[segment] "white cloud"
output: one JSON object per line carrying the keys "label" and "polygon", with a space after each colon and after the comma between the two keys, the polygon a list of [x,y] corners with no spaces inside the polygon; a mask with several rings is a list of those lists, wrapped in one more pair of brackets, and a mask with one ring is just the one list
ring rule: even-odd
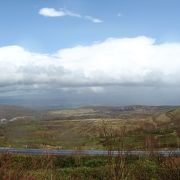
{"label": "white cloud", "polygon": [[115,85],[128,86],[170,86],[168,85],[176,86],[180,86],[180,43],[168,43],[156,44],[154,39],[146,37],[135,37],[137,38],[107,39],[106,41],[86,46],[77,46],[73,48],[65,49],[60,50],[54,54],[48,54],[34,53],[24,49],[24,48],[17,46],[8,46],[0,48],[0,70],[1,74],[0,79],[0,85],[1,89],[9,87],[10,90],[25,88],[30,89],[37,88],[59,88],[82,87],[87,87],[92,89],[94,91],[99,92],[103,89],[97,87],[103,87]]}
{"label": "white cloud", "polygon": [[95,23],[102,23],[103,21],[97,18],[95,18],[91,16],[85,16],[85,19],[89,20]]}
{"label": "white cloud", "polygon": [[77,13],[75,13],[71,11],[64,9],[57,10],[53,8],[42,8],[39,10],[39,14],[43,16],[50,17],[58,17],[69,16],[79,18],[81,18],[92,21],[94,23],[102,23],[103,21],[97,18],[95,18],[91,16],[84,16]]}
{"label": "white cloud", "polygon": [[39,10],[39,14],[44,16],[51,17],[57,17],[66,16],[67,15],[66,12],[58,10],[60,11],[55,10],[57,9],[51,8],[43,8]]}
{"label": "white cloud", "polygon": [[68,16],[76,17],[81,18],[82,16],[81,15],[68,10],[65,10],[65,12],[67,15]]}

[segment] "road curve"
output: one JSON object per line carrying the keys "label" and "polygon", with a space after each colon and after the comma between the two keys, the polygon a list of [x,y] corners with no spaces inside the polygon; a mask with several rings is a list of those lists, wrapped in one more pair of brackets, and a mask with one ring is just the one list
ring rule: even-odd
{"label": "road curve", "polygon": [[90,155],[94,156],[99,155],[115,155],[113,156],[121,155],[125,156],[129,155],[138,156],[145,156],[154,155],[167,157],[169,156],[180,157],[180,150],[175,150],[169,151],[171,150],[165,151],[166,150],[158,151],[152,151],[154,152],[146,151],[115,151],[97,150],[58,150],[42,149],[16,148],[0,147],[0,153],[20,154],[39,155],[78,155]]}

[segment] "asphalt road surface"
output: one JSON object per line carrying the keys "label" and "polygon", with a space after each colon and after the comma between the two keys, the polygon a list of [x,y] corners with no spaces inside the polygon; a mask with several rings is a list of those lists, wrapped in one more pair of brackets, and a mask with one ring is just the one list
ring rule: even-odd
{"label": "asphalt road surface", "polygon": [[20,154],[39,155],[78,155],[93,155],[91,156],[100,155],[121,155],[128,156],[126,155],[141,156],[148,156],[153,154],[154,155],[167,157],[170,156],[180,157],[180,150],[175,150],[169,151],[171,150],[165,151],[167,150],[155,151],[152,152],[148,151],[115,151],[97,150],[56,150],[44,149],[40,149],[18,148],[14,148],[0,147],[0,153]]}

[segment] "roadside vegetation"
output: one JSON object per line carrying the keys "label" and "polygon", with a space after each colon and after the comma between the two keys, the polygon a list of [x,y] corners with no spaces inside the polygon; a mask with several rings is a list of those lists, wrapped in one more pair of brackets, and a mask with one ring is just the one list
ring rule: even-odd
{"label": "roadside vegetation", "polygon": [[[87,156],[83,155],[63,156],[52,156],[47,154],[46,156],[30,155],[0,154],[0,176],[2,180],[10,179],[11,180],[17,180],[21,179],[32,180],[46,179],[53,180],[97,180],[161,180],[175,180],[180,179],[180,157],[171,157],[170,155],[166,157],[158,156],[154,152],[157,150],[171,150],[180,148],[180,109],[176,109],[166,110],[162,109],[146,111],[141,107],[135,110],[129,109],[124,114],[124,111],[119,114],[117,110],[109,113],[106,111],[101,112],[101,114],[91,110],[78,111],[77,116],[74,109],[68,116],[68,110],[51,112],[54,116],[51,120],[43,119],[38,119],[18,120],[0,124],[0,146],[24,148],[38,148],[61,149],[104,149],[108,151],[108,156]],[[122,150],[128,151],[135,150],[144,150],[150,152],[149,156],[131,155],[125,156],[119,155]],[[116,157],[112,153],[113,150],[120,152]],[[85,117],[82,116],[85,112]],[[61,118],[59,116],[60,112]]]}
{"label": "roadside vegetation", "polygon": [[0,176],[2,180],[20,180],[18,179],[27,180],[45,180],[43,179],[52,180],[111,180],[156,180],[175,180],[180,179],[180,157],[171,157],[170,154],[166,157],[158,156],[154,153],[154,146],[153,141],[148,140],[145,144],[146,144],[146,150],[151,152],[149,156],[143,156],[139,155],[135,156],[130,155],[126,156],[121,156],[120,153],[115,157],[112,153],[113,150],[118,150],[119,152],[124,149],[124,130],[117,134],[117,132],[111,129],[106,129],[108,125],[105,125],[102,130],[101,135],[101,142],[105,149],[109,150],[108,156],[84,156],[86,155],[61,156],[43,155],[45,156],[35,155],[26,155],[4,154],[0,154]]}

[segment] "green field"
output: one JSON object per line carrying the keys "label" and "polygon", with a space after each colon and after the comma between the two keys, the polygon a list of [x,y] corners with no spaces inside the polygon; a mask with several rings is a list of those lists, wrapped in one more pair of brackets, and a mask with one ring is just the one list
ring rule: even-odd
{"label": "green field", "polygon": [[129,108],[124,110],[120,110],[116,108],[85,108],[69,110],[50,110],[34,116],[31,118],[18,119],[0,124],[0,146],[13,147],[45,148],[60,149],[104,149],[105,147],[103,143],[104,128],[114,136],[123,133],[123,149],[147,149],[153,141],[153,148],[163,149],[166,148],[179,148],[180,140],[180,108],[152,107],[139,107]]}

